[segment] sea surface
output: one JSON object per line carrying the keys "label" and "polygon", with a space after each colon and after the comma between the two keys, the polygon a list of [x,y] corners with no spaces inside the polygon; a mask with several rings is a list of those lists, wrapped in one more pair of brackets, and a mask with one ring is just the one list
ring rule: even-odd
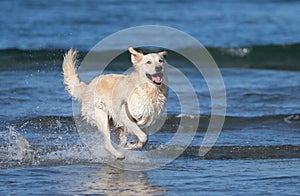
{"label": "sea surface", "polygon": [[[240,1],[236,0],[196,1],[74,1],[70,0],[36,1],[2,0],[0,4],[0,189],[0,195],[185,195],[300,195],[300,189],[300,24],[300,1],[266,0]],[[64,89],[61,65],[64,53],[70,48],[78,49],[80,62],[96,44],[108,36],[121,30],[140,25],[158,25],[172,27],[193,36],[206,48],[220,69],[226,92],[226,105],[218,105],[221,111],[226,107],[225,122],[219,136],[208,152],[200,155],[199,150],[206,136],[209,122],[220,113],[211,112],[213,108],[209,86],[205,77],[190,61],[175,51],[165,48],[168,52],[167,62],[186,77],[196,95],[197,102],[191,97],[190,90],[177,76],[174,68],[166,71],[172,88],[169,90],[164,122],[159,130],[150,134],[149,143],[141,153],[162,147],[170,154],[179,149],[185,149],[175,160],[149,170],[141,171],[124,170],[112,164],[112,158],[107,154],[99,159],[84,141],[76,120],[79,116],[76,104]],[[124,52],[110,63],[104,73],[125,73],[130,68],[129,53]],[[89,82],[95,75],[102,74],[98,69],[83,71],[79,75],[85,82]],[[180,126],[182,119],[193,121],[199,118],[199,124],[191,133],[190,126]],[[122,43],[115,41],[105,52],[116,52],[123,47]],[[167,144],[177,133],[180,128],[181,140],[171,146]],[[142,159],[128,157],[133,167],[145,163]],[[153,165],[161,161],[159,156],[148,157]],[[186,45],[185,51],[196,52],[195,48]],[[182,48],[183,43],[173,42],[172,46]],[[159,50],[149,47],[143,47],[143,51]],[[101,141],[91,140],[95,146],[101,145]],[[193,137],[187,146],[183,139]]]}

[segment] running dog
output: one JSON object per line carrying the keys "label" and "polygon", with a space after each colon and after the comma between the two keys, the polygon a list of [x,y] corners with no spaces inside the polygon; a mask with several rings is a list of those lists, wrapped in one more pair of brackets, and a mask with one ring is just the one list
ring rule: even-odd
{"label": "running dog", "polygon": [[[167,79],[165,74],[166,58],[167,53],[164,51],[157,53],[144,54],[133,49],[129,48],[131,55],[131,60],[134,70],[130,75],[113,74],[101,75],[95,78],[88,84],[81,81],[78,76],[76,67],[77,61],[77,52],[71,49],[65,54],[62,67],[64,76],[64,83],[69,94],[81,102],[81,109],[83,118],[89,123],[96,126],[103,136],[104,148],[116,158],[121,160],[125,158],[124,154],[116,149],[112,144],[110,132],[116,129],[121,130],[118,135],[120,143],[127,149],[140,149],[144,147],[148,139],[148,129],[160,116],[164,110],[167,98]],[[128,133],[137,137],[138,141],[133,143],[127,142]]]}

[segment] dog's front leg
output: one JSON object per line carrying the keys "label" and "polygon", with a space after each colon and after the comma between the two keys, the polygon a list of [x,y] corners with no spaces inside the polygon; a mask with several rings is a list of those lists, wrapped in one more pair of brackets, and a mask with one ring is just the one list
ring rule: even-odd
{"label": "dog's front leg", "polygon": [[136,149],[140,149],[144,147],[147,143],[148,139],[147,135],[134,123],[130,121],[130,123],[128,122],[127,126],[128,132],[129,132],[134,135],[138,138],[138,142],[134,143],[126,143],[125,148],[126,149],[131,150]]}
{"label": "dog's front leg", "polygon": [[148,140],[147,134],[146,134],[139,128],[137,124],[130,119],[127,114],[125,106],[123,105],[120,113],[121,117],[122,120],[126,130],[130,133],[134,135],[138,138],[138,142],[136,143],[132,143],[128,144],[128,142],[125,147],[127,149],[139,149],[143,148],[146,144]]}
{"label": "dog's front leg", "polygon": [[146,135],[146,139],[143,140],[139,139],[138,142],[134,143],[126,143],[125,148],[125,149],[129,150],[140,149],[144,147],[146,145],[147,141],[147,137]]}
{"label": "dog's front leg", "polygon": [[[144,147],[147,143],[147,141],[145,142],[140,142],[142,140],[137,141],[139,142],[131,142],[129,143],[127,142],[125,146],[125,149],[132,150],[136,149],[140,149]],[[145,133],[144,130],[143,132]],[[146,135],[147,137],[147,134]]]}

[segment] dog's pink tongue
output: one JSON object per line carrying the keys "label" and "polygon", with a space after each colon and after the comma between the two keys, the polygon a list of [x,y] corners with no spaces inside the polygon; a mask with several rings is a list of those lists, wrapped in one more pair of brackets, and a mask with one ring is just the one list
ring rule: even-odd
{"label": "dog's pink tongue", "polygon": [[157,83],[160,83],[161,81],[161,77],[159,76],[152,76],[152,80]]}

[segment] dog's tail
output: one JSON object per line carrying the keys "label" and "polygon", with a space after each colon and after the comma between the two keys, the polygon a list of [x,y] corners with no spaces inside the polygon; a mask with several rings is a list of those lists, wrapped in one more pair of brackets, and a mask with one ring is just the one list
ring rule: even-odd
{"label": "dog's tail", "polygon": [[70,95],[77,99],[82,100],[84,92],[85,92],[87,86],[88,85],[81,81],[80,81],[79,77],[78,77],[76,65],[77,61],[76,56],[77,58],[77,51],[71,49],[65,54],[62,67],[63,68],[64,82],[66,86],[65,90],[66,89]]}

